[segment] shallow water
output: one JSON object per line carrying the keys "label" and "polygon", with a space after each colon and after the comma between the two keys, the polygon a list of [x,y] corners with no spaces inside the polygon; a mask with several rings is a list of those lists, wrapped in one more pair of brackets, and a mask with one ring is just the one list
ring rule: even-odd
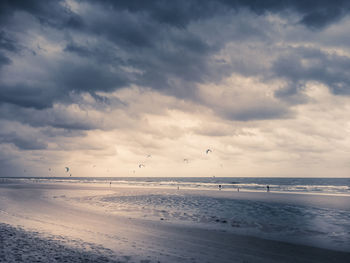
{"label": "shallow water", "polygon": [[244,234],[271,239],[298,243],[346,251],[350,251],[350,212],[332,208],[324,208],[318,207],[247,200],[239,200],[206,196],[173,194],[135,195],[121,196],[117,194],[112,195],[80,197],[65,200],[88,204],[97,207],[103,207],[107,212],[121,214],[137,218],[144,218],[152,220],[161,220],[184,224],[193,224],[199,227],[204,227]]}

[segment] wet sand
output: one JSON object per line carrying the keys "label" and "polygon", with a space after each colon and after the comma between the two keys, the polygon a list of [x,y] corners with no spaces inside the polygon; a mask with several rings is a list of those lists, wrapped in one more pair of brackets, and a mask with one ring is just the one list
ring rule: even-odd
{"label": "wet sand", "polygon": [[[140,262],[350,262],[350,253],[308,246],[270,240],[190,225],[173,224],[172,222],[151,220],[135,217],[128,217],[128,214],[114,214],[106,212],[103,208],[72,204],[62,201],[55,197],[63,196],[106,195],[112,193],[126,195],[130,193],[144,195],[157,193],[166,195],[178,191],[167,189],[125,188],[78,185],[52,184],[0,184],[0,261],[5,262]],[[348,199],[344,197],[325,197],[324,200],[316,198],[278,194],[270,195],[263,193],[232,193],[224,192],[206,193],[199,191],[194,194],[229,195],[233,198],[255,199],[263,199],[288,203],[293,202],[310,202],[315,205],[341,207],[346,210],[349,205]],[[187,194],[185,189],[182,194]]]}
{"label": "wet sand", "polygon": [[101,246],[85,242],[81,240],[74,240],[66,239],[60,236],[48,235],[42,237],[39,232],[30,231],[26,231],[22,228],[0,223],[0,262],[121,262],[116,260],[117,256],[112,251]]}

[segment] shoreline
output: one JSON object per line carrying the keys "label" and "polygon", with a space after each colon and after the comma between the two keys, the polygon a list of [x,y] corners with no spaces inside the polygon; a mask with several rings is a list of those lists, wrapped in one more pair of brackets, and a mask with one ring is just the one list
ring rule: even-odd
{"label": "shoreline", "polygon": [[[0,184],[21,184],[25,183],[30,184],[43,184],[56,185],[60,184],[65,185],[86,186],[90,186],[102,188],[109,187],[110,179],[103,182],[96,181],[92,181],[80,182],[75,179],[87,179],[90,177],[78,177],[72,179],[63,177],[52,177],[54,178],[46,177],[42,178],[28,177],[0,177]],[[349,188],[349,193],[339,192],[338,193],[324,192],[308,191],[310,192],[302,191],[297,191],[289,190],[283,191],[278,189],[274,190],[274,187],[270,185],[270,193],[287,194],[309,195],[324,196],[339,196],[350,197],[350,185]],[[124,183],[113,182],[113,178],[111,176],[112,187],[125,188],[141,188],[164,189],[168,190],[172,189],[176,189],[178,185],[175,183],[171,186],[161,185],[143,185],[137,183],[133,185]],[[220,189],[213,187],[189,187],[181,185],[184,182],[178,183],[181,190],[202,191],[216,191]],[[236,184],[222,183],[223,187],[220,191],[227,192],[237,192],[237,187],[224,187],[230,185],[234,186],[238,185]],[[249,189],[239,186],[239,192],[266,193],[267,190]],[[211,183],[208,185],[219,185],[220,183]],[[2,179],[8,180],[10,181],[2,181]],[[57,181],[49,181],[51,180],[59,180]],[[15,181],[11,181],[12,178]],[[17,182],[15,180],[21,180]],[[231,178],[229,177],[223,177],[226,178]],[[340,179],[345,179],[343,178],[337,178]]]}
{"label": "shoreline", "polygon": [[102,190],[116,192],[123,192],[133,190],[144,190],[148,193],[152,193],[152,191],[168,191],[174,194],[182,193],[199,196],[203,195],[220,198],[236,199],[284,203],[301,205],[305,204],[323,207],[329,207],[346,210],[350,210],[350,195],[327,194],[311,193],[304,193],[284,192],[272,191],[268,192],[264,191],[249,191],[243,190],[239,192],[232,190],[205,189],[191,188],[182,188],[178,189],[174,187],[159,187],[137,186],[112,185],[111,187],[107,184],[82,183],[50,182],[41,183],[33,182],[27,183],[0,183],[0,188],[36,188],[40,185],[40,189],[47,190],[51,189],[53,190],[68,189],[75,190],[73,189],[95,190],[99,191]]}
{"label": "shoreline", "polygon": [[[28,184],[57,185],[62,185],[66,186],[70,185],[75,186],[90,186],[98,188],[109,188],[109,180],[103,183],[97,182],[87,182],[65,181],[57,181],[51,182],[47,181],[43,182],[39,181],[34,181],[37,179],[27,179],[32,181],[26,182],[24,183]],[[313,192],[291,191],[283,191],[271,189],[271,186],[269,193],[265,190],[252,190],[241,187],[239,192],[265,193],[293,194],[307,195],[334,196],[341,196],[350,197],[350,193],[331,193]],[[164,189],[177,189],[177,186],[167,186],[137,185],[133,185],[119,184],[114,182],[111,187],[124,188],[141,188]],[[180,190],[210,191],[235,192],[237,192],[237,188],[227,188],[223,187],[220,191],[218,188],[211,188],[189,187],[185,187],[181,186]],[[1,182],[1,176],[0,178],[0,185],[9,185],[14,184],[23,185],[23,182]],[[9,177],[5,179],[10,179]]]}

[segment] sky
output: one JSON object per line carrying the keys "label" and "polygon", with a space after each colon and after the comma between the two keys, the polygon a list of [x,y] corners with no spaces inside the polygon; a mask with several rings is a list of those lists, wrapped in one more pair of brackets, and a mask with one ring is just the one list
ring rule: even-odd
{"label": "sky", "polygon": [[[242,0],[180,0],[176,1],[158,0],[141,1],[129,0],[68,0],[64,1],[6,0],[0,2],[0,176],[70,176],[138,176],[215,176],[350,177],[350,1],[328,0],[274,0],[264,1]],[[67,174],[65,167],[71,168]]]}

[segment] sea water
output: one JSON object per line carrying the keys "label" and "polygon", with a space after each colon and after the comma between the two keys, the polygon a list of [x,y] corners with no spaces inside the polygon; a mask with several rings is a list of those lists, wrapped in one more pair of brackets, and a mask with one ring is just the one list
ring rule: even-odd
{"label": "sea water", "polygon": [[94,183],[108,183],[112,182],[113,185],[128,186],[176,188],[199,189],[216,189],[220,184],[223,190],[239,189],[245,191],[266,191],[267,184],[271,191],[280,192],[308,193],[327,194],[337,194],[350,195],[350,178],[283,178],[249,177],[168,177],[18,177],[16,178],[0,178],[0,184],[3,180],[15,182],[19,180],[24,181],[49,182],[58,182],[85,183],[89,184]]}
{"label": "sea water", "polygon": [[260,237],[321,247],[346,251],[350,251],[350,211],[341,209],[271,202],[252,200],[243,200],[219,197],[181,194],[155,195],[134,195],[122,196],[116,195],[96,196],[91,200],[94,205],[105,206],[111,211],[133,214],[127,211],[137,211],[139,217],[143,215],[146,219],[161,220],[180,223],[194,224],[219,230]]}

